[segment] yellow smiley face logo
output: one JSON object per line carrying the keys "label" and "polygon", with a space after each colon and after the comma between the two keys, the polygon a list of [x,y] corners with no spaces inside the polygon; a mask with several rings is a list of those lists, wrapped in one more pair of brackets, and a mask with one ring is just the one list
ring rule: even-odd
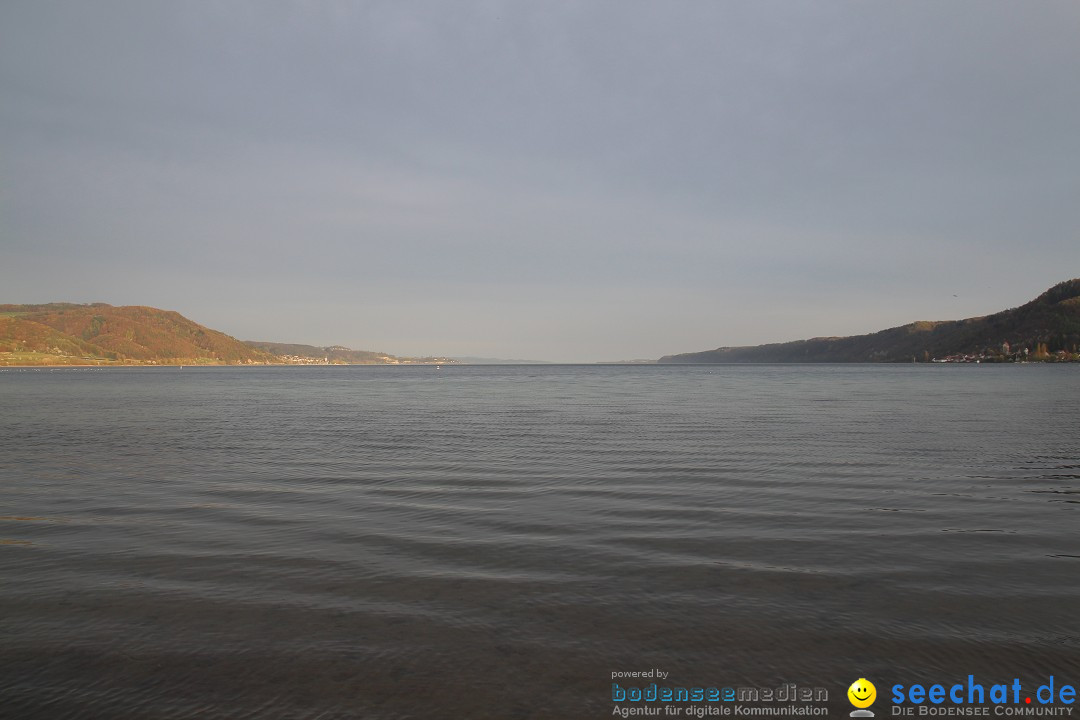
{"label": "yellow smiley face logo", "polygon": [[866,708],[872,705],[876,698],[876,688],[872,683],[864,678],[860,678],[851,685],[848,690],[848,697],[851,704],[857,708]]}

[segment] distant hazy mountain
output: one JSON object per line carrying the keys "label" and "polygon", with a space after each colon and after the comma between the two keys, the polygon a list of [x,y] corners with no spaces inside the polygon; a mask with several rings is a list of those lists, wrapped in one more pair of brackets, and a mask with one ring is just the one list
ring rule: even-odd
{"label": "distant hazy mountain", "polygon": [[524,365],[553,364],[547,361],[526,360],[518,359],[505,359],[464,356],[457,356],[452,358],[457,364],[484,365]]}
{"label": "distant hazy mountain", "polygon": [[279,356],[289,356],[314,359],[326,359],[332,363],[361,364],[385,364],[388,359],[394,359],[391,355],[372,351],[354,350],[340,346],[321,347],[317,346],[259,341],[243,341],[247,346]]}
{"label": "distant hazy mountain", "polygon": [[1025,305],[986,316],[953,321],[917,322],[871,334],[847,337],[828,337],[784,343],[744,347],[721,347],[714,350],[666,356],[659,363],[843,362],[907,362],[963,356],[990,361],[1006,361],[1022,359],[1053,360],[1080,360],[1080,278],[1060,283]]}
{"label": "distant hazy mountain", "polygon": [[318,346],[260,341],[242,341],[250,347],[271,353],[291,362],[312,361],[323,361],[329,364],[422,364],[453,363],[452,359],[444,357],[401,357],[375,351],[355,350],[342,346]]}

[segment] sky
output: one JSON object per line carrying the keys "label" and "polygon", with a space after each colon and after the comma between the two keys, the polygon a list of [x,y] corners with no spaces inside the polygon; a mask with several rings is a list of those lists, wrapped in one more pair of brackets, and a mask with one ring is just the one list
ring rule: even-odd
{"label": "sky", "polygon": [[1063,1],[597,0],[526,2],[352,2],[4,0],[0,5],[0,303],[101,302],[163,307],[240,338],[349,347],[405,355],[473,356],[575,362],[627,360],[730,346],[869,332],[918,320],[959,319],[1017,306],[1080,271],[1080,2]]}

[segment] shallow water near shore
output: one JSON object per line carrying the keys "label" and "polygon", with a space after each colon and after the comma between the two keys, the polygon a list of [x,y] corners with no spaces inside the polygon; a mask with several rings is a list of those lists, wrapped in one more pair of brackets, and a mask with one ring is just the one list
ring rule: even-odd
{"label": "shallow water near shore", "polygon": [[0,371],[0,716],[35,718],[610,718],[614,672],[661,669],[674,686],[825,686],[830,716],[847,717],[846,686],[863,676],[878,684],[880,717],[889,685],[965,681],[1080,682],[1080,366],[519,366],[61,369]]}

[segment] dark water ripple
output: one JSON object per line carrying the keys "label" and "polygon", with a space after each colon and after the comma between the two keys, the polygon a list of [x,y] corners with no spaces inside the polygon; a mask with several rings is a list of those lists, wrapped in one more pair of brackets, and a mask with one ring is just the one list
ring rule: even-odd
{"label": "dark water ripple", "polygon": [[895,682],[943,681],[967,676],[1080,679],[1080,405],[1080,368],[1043,366],[583,367],[171,369],[0,371],[0,712],[16,717],[217,718],[562,718],[610,716],[610,671],[659,667],[672,673],[672,684],[825,685],[835,694],[834,714],[846,713],[842,690],[860,675]]}

